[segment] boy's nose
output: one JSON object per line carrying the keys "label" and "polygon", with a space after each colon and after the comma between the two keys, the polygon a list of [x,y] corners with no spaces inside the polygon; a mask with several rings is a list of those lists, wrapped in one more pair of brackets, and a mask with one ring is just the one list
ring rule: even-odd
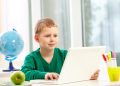
{"label": "boy's nose", "polygon": [[53,40],[56,38],[52,37],[50,39],[51,41],[55,41]]}

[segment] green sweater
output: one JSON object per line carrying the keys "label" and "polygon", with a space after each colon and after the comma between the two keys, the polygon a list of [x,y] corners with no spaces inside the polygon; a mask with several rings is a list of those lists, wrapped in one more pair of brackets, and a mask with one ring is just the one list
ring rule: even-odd
{"label": "green sweater", "polygon": [[40,49],[40,48],[38,49],[37,50],[32,52],[28,55],[26,56],[23,66],[21,67],[21,71],[25,73],[26,79],[27,81],[35,79],[43,79],[45,78],[45,74],[48,72],[55,72],[59,74],[60,74],[62,66],[64,62],[67,52],[67,50],[60,50],[59,48],[55,48],[54,51],[54,53],[51,63],[48,63],[44,60],[39,51]]}

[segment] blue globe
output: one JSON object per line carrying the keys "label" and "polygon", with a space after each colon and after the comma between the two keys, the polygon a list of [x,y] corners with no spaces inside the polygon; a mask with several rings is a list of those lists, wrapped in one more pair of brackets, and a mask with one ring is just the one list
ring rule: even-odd
{"label": "blue globe", "polygon": [[11,62],[16,59],[18,55],[22,50],[24,46],[24,43],[21,37],[15,29],[14,29],[11,31],[5,32],[4,34],[0,36],[0,52],[5,55],[6,59],[5,57],[6,60]]}

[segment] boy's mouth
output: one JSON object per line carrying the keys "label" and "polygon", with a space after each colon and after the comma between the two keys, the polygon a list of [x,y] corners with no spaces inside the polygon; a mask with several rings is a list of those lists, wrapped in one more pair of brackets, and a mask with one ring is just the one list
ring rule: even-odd
{"label": "boy's mouth", "polygon": [[50,46],[54,46],[56,44],[47,44]]}

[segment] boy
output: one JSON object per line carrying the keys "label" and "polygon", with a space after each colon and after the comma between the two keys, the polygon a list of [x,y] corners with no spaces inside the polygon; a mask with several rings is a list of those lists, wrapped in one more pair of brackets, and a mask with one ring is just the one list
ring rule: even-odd
{"label": "boy", "polygon": [[[56,46],[58,42],[58,27],[53,20],[49,18],[44,18],[46,19],[39,20],[37,24],[36,25],[35,31],[35,35],[34,37],[37,43],[38,42],[40,47],[41,48],[39,48],[35,51],[31,52],[30,54],[26,56],[24,63],[21,69],[25,74],[26,78],[26,80],[39,79],[51,80],[58,79],[59,77],[59,75],[61,71],[62,66],[64,62],[67,52],[67,50],[62,50],[58,48],[56,48]],[[93,79],[97,79],[99,71],[98,69],[91,77],[90,79],[95,80]]]}

